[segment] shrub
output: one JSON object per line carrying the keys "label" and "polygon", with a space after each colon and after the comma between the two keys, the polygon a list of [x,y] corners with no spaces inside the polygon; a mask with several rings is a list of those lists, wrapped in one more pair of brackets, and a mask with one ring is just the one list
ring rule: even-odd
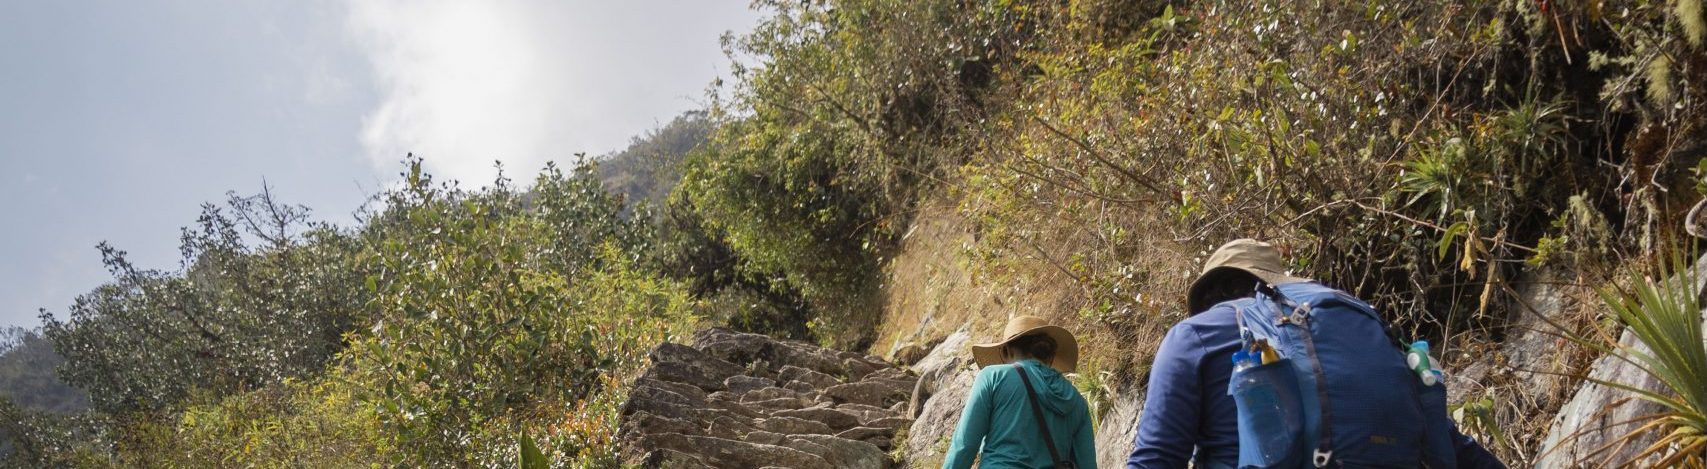
{"label": "shrub", "polygon": [[[1638,398],[1663,406],[1663,412],[1643,418],[1644,422],[1622,438],[1626,440],[1651,432],[1661,436],[1629,462],[1645,461],[1652,455],[1654,467],[1700,467],[1707,456],[1707,340],[1703,339],[1704,327],[1700,298],[1701,273],[1692,268],[1679,255],[1670,268],[1660,271],[1662,281],[1644,277],[1627,289],[1604,288],[1601,294],[1608,307],[1645,348],[1625,347],[1608,350],[1611,354],[1638,367],[1663,383],[1665,391],[1655,392],[1626,383],[1596,379],[1596,383],[1628,391]],[[1609,346],[1582,341],[1604,349]]]}

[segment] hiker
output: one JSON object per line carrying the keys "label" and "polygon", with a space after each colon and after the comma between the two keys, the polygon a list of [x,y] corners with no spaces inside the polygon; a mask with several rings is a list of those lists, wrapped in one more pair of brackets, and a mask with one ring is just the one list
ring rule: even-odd
{"label": "hiker", "polygon": [[1151,366],[1147,396],[1127,468],[1186,468],[1189,459],[1199,468],[1266,467],[1503,467],[1486,449],[1458,432],[1445,412],[1445,392],[1438,373],[1423,366],[1421,372],[1435,374],[1425,381],[1388,336],[1385,324],[1368,304],[1315,282],[1287,275],[1277,249],[1268,244],[1246,238],[1227,243],[1213,253],[1187,293],[1189,316],[1168,331]]}
{"label": "hiker", "polygon": [[1006,324],[1003,341],[972,346],[974,361],[981,367],[970,391],[943,465],[944,469],[964,469],[972,467],[976,455],[981,469],[1026,468],[1096,468],[1092,425],[1087,403],[1077,390],[1062,374],[1075,371],[1078,354],[1076,338],[1065,329],[1033,316],[1017,316]]}

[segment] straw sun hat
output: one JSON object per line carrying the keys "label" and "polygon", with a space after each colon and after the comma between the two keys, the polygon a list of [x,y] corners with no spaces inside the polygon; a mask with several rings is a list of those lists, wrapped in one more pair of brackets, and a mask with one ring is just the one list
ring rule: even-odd
{"label": "straw sun hat", "polygon": [[1190,314],[1197,314],[1215,305],[1206,303],[1205,295],[1208,289],[1232,273],[1241,271],[1254,276],[1270,285],[1276,285],[1310,281],[1307,279],[1288,275],[1278,250],[1271,244],[1250,239],[1236,239],[1225,244],[1216,250],[1205,263],[1202,274],[1193,282],[1188,292],[1187,301]]}
{"label": "straw sun hat", "polygon": [[1007,362],[1004,350],[1009,343],[1021,337],[1033,334],[1043,334],[1053,339],[1057,345],[1056,353],[1050,366],[1064,373],[1075,372],[1078,355],[1078,347],[1075,337],[1068,331],[1062,327],[1050,324],[1042,318],[1031,316],[1018,316],[1009,320],[1003,332],[1003,340],[994,343],[978,344],[972,346],[974,360],[982,368]]}

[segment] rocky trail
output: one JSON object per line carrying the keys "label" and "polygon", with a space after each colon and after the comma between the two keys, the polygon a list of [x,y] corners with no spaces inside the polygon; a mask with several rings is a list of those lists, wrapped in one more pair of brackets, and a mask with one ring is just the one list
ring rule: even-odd
{"label": "rocky trail", "polygon": [[622,414],[619,432],[625,463],[648,467],[685,468],[703,467],[880,468],[899,467],[891,456],[897,434],[912,424],[906,408],[918,378],[907,370],[866,355],[823,348],[802,342],[713,328],[695,334],[692,345],[665,343],[650,352],[651,366],[636,380]]}

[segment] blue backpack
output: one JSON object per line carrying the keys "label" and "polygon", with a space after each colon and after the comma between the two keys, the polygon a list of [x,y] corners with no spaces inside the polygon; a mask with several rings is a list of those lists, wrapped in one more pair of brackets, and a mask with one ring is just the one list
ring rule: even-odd
{"label": "blue backpack", "polygon": [[1343,292],[1312,282],[1258,286],[1255,297],[1232,301],[1245,351],[1264,340],[1279,356],[1251,367],[1236,367],[1228,388],[1237,405],[1240,468],[1368,467],[1453,468],[1455,461],[1451,440],[1452,424],[1446,414],[1444,384],[1426,385],[1407,364],[1405,355],[1390,341],[1385,324],[1371,306]]}

